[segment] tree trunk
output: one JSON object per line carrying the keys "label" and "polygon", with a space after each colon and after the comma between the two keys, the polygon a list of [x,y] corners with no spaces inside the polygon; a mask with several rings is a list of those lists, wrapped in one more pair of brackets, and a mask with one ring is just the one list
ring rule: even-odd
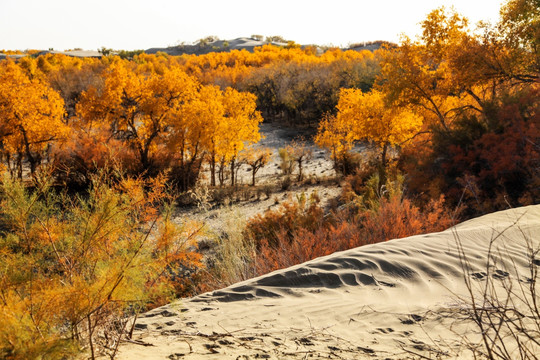
{"label": "tree trunk", "polygon": [[231,161],[230,170],[231,168],[231,186],[234,186],[235,184],[235,159],[234,157]]}
{"label": "tree trunk", "polygon": [[141,146],[139,146],[140,162],[141,162],[142,170],[144,171],[148,170],[150,165],[149,160],[148,152],[148,148],[144,148]]}
{"label": "tree trunk", "polygon": [[[25,151],[26,151],[26,155],[30,164],[31,173],[32,177],[35,177],[35,173],[38,163],[38,158],[33,156],[32,151],[31,153],[30,145],[25,128],[22,126],[20,126],[20,129],[23,136]],[[22,163],[21,166],[21,172],[20,176],[22,179]]]}
{"label": "tree trunk", "polygon": [[17,174],[19,179],[22,179],[22,175],[23,171],[22,166],[22,160],[23,156],[21,152],[19,152],[17,158],[17,166],[18,174]]}
{"label": "tree trunk", "polygon": [[30,166],[31,175],[34,179],[36,170],[37,166],[37,162],[36,159],[32,156],[28,157],[28,158]]}
{"label": "tree trunk", "polygon": [[216,164],[215,157],[213,154],[211,157],[210,163],[211,181],[211,186],[216,186]]}
{"label": "tree trunk", "polygon": [[225,163],[223,158],[220,162],[219,167],[218,176],[219,174],[220,187],[223,187],[225,180]]}
{"label": "tree trunk", "polygon": [[180,149],[180,175],[182,184],[181,185],[181,190],[183,191],[187,190],[185,188],[185,147],[183,143]]}
{"label": "tree trunk", "polygon": [[386,142],[383,147],[382,156],[381,161],[382,159],[382,164],[383,168],[386,168],[387,162],[387,153],[388,145]]}
{"label": "tree trunk", "polygon": [[241,168],[242,163],[238,163],[236,164],[235,165],[235,184],[238,185],[238,173],[240,170],[240,166]]}
{"label": "tree trunk", "polygon": [[381,165],[379,171],[379,182],[380,186],[384,185],[386,182],[386,177],[387,157],[388,143],[385,143],[383,147],[381,158]]}
{"label": "tree trunk", "polygon": [[14,177],[14,169],[12,165],[11,159],[11,155],[12,154],[8,153],[6,155],[6,161],[8,168],[11,179],[12,178]]}

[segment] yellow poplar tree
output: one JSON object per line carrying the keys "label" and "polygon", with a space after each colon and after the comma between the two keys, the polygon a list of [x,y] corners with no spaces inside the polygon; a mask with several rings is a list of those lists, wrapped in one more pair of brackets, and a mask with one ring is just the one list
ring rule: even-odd
{"label": "yellow poplar tree", "polygon": [[215,186],[216,165],[218,160],[221,145],[221,141],[223,128],[222,124],[224,121],[225,110],[223,102],[223,93],[218,86],[207,85],[201,88],[199,92],[198,107],[198,112],[197,116],[201,123],[201,128],[204,129],[204,148],[208,155],[208,160],[210,168],[210,173],[211,186]]}
{"label": "yellow poplar tree", "polygon": [[349,150],[351,150],[354,144],[354,139],[352,136],[352,124],[343,122],[343,118],[337,118],[336,116],[326,115],[319,124],[318,131],[314,139],[316,144],[320,147],[328,149],[334,162],[336,169],[340,162]]}
{"label": "yellow poplar tree", "polygon": [[411,107],[425,118],[426,123],[445,132],[451,131],[455,119],[465,111],[475,115],[488,113],[494,97],[503,82],[500,74],[511,71],[507,69],[509,61],[506,50],[502,49],[498,41],[493,41],[490,36],[472,34],[468,29],[468,20],[454,12],[440,8],[432,11],[422,23],[423,33],[416,42],[406,38],[398,48],[381,50],[381,72],[378,83],[378,89],[395,104]]}
{"label": "yellow poplar tree", "polygon": [[[376,144],[381,150],[381,160],[382,170],[387,166],[387,151],[390,146],[400,146],[415,135],[420,129],[422,125],[422,118],[406,108],[398,107],[386,103],[383,92],[374,90],[366,94],[357,89],[342,89],[337,107],[338,111],[337,115],[327,121],[319,131],[317,139],[319,145],[330,144],[339,144],[341,140],[347,148],[355,141],[367,140]],[[342,129],[348,129],[347,134]],[[333,128],[338,131],[332,133]],[[338,139],[343,136],[343,140]]]}
{"label": "yellow poplar tree", "polygon": [[38,165],[40,164],[43,153],[51,142],[65,137],[67,133],[67,128],[63,121],[64,115],[64,102],[58,93],[42,82],[37,79],[30,79],[22,68],[10,61],[2,63],[0,70],[0,117],[2,121],[0,128],[0,140],[9,160],[10,154],[18,154],[19,177],[22,177],[22,157],[25,156],[29,163],[32,175],[34,175]]}
{"label": "yellow poplar tree", "polygon": [[230,162],[231,170],[231,185],[236,184],[235,175],[235,170],[236,160],[239,152],[243,150],[246,144],[252,144],[258,142],[261,138],[259,131],[259,125],[263,120],[260,112],[256,110],[256,96],[250,93],[244,92],[240,92],[231,88],[227,88],[223,95],[223,103],[225,111],[224,118],[219,127],[221,136],[218,148],[220,153],[223,158]]}
{"label": "yellow poplar tree", "polygon": [[171,122],[171,137],[168,145],[173,152],[178,153],[178,157],[181,176],[181,187],[186,190],[196,179],[200,169],[203,158],[207,152],[209,154],[211,171],[215,171],[215,161],[211,160],[216,158],[217,151],[216,139],[219,133],[218,127],[219,123],[223,117],[223,105],[221,100],[222,94],[221,90],[215,86],[200,86],[194,98],[184,104],[172,115]]}
{"label": "yellow poplar tree", "polygon": [[104,74],[104,84],[102,89],[92,87],[82,94],[81,100],[77,107],[79,115],[90,123],[94,121],[110,126],[114,134],[128,142],[137,153],[143,170],[149,169],[152,160],[151,153],[169,130],[168,125],[182,108],[185,102],[189,101],[195,94],[197,85],[187,74],[177,68],[172,68],[161,74],[152,73],[148,74],[138,72],[130,68],[127,62],[117,60],[112,63]]}
{"label": "yellow poplar tree", "polygon": [[261,115],[256,109],[256,98],[252,93],[240,92],[231,88],[222,91],[216,86],[206,86],[200,89],[199,95],[198,110],[196,118],[201,122],[200,130],[205,130],[204,139],[205,150],[208,154],[211,176],[211,185],[215,186],[216,167],[219,163],[220,167],[219,171],[220,183],[223,184],[225,166],[230,164],[231,170],[231,185],[235,185],[235,172],[238,154],[243,150],[246,144],[252,144],[260,141],[259,125],[263,120]]}

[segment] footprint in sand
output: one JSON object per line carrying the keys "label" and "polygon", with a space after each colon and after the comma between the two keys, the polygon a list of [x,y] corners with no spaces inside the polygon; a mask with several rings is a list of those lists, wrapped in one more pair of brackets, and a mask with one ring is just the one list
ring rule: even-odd
{"label": "footprint in sand", "polygon": [[501,270],[495,270],[495,273],[492,275],[494,279],[495,278],[500,280],[505,278],[509,276],[509,273],[505,271]]}
{"label": "footprint in sand", "polygon": [[181,359],[186,355],[182,353],[173,353],[175,354],[170,354],[168,357],[168,359],[175,360]]}
{"label": "footprint in sand", "polygon": [[423,317],[420,316],[415,314],[409,314],[410,319],[400,319],[400,322],[403,324],[407,325],[411,325],[417,322],[419,322],[423,320]]}
{"label": "footprint in sand", "polygon": [[377,328],[375,332],[373,333],[381,333],[386,334],[393,333],[394,331],[394,329],[390,328],[385,328],[387,329],[381,328]]}
{"label": "footprint in sand", "polygon": [[481,280],[485,278],[487,274],[484,272],[475,272],[477,273],[473,273],[472,272],[471,277],[476,280]]}

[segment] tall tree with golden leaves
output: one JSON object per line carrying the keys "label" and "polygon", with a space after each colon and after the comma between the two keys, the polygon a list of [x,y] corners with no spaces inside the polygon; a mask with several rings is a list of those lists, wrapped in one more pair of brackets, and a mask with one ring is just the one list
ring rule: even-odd
{"label": "tall tree with golden leaves", "polygon": [[239,92],[231,88],[227,88],[223,95],[223,102],[225,111],[224,120],[221,125],[222,133],[220,151],[221,156],[230,161],[231,169],[231,185],[235,185],[236,181],[235,176],[235,165],[239,152],[243,150],[246,144],[252,144],[258,142],[261,138],[259,131],[259,125],[263,120],[260,112],[256,110],[256,99],[255,95],[245,92]]}
{"label": "tall tree with golden leaves", "polygon": [[[389,147],[402,145],[419,131],[422,125],[422,118],[406,108],[398,107],[386,101],[384,94],[376,90],[366,93],[356,89],[342,89],[337,107],[338,111],[336,116],[326,121],[325,126],[319,129],[319,134],[316,141],[320,145],[330,144],[337,147],[340,143],[338,137],[345,136],[345,143],[349,147],[356,141],[366,140],[372,142],[381,149],[381,175],[384,175],[384,170],[387,164],[387,152]],[[346,135],[341,129],[349,129]],[[332,129],[336,129],[336,133],[332,133]]]}
{"label": "tall tree with golden leaves", "polygon": [[60,95],[44,83],[36,79],[30,79],[21,67],[9,61],[2,64],[0,70],[0,117],[2,121],[0,128],[0,140],[9,158],[13,154],[17,154],[18,172],[20,178],[22,174],[22,161],[23,155],[28,161],[30,166],[31,174],[34,175],[37,168],[41,162],[43,153],[51,142],[65,137],[67,128],[63,121],[65,112],[64,103]]}
{"label": "tall tree with golden leaves", "polygon": [[114,135],[125,140],[138,154],[142,170],[148,170],[152,163],[152,152],[168,131],[170,122],[175,118],[185,103],[195,96],[197,85],[187,74],[176,67],[165,71],[161,74],[153,73],[143,73],[131,68],[127,62],[117,60],[112,63],[103,75],[104,83],[102,88],[92,87],[82,94],[81,100],[77,107],[79,115],[89,123],[96,122],[110,126]]}

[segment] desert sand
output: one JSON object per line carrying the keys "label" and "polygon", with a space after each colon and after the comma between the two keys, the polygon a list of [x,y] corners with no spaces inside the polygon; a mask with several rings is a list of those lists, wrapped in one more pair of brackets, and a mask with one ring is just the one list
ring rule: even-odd
{"label": "desert sand", "polygon": [[[540,205],[503,211],[467,221],[443,232],[416,236],[361,247],[337,253],[236,284],[227,288],[176,302],[141,315],[137,320],[133,340],[120,346],[118,359],[338,359],[471,358],[472,354],[467,345],[479,345],[478,331],[467,315],[469,294],[465,282],[466,276],[474,288],[481,288],[488,277],[496,287],[512,281],[527,281],[530,268],[527,256],[530,246],[538,248],[540,229]],[[493,253],[501,252],[501,258],[490,266],[486,266],[490,244]],[[463,271],[459,253],[464,253],[470,263],[470,271]]]}

